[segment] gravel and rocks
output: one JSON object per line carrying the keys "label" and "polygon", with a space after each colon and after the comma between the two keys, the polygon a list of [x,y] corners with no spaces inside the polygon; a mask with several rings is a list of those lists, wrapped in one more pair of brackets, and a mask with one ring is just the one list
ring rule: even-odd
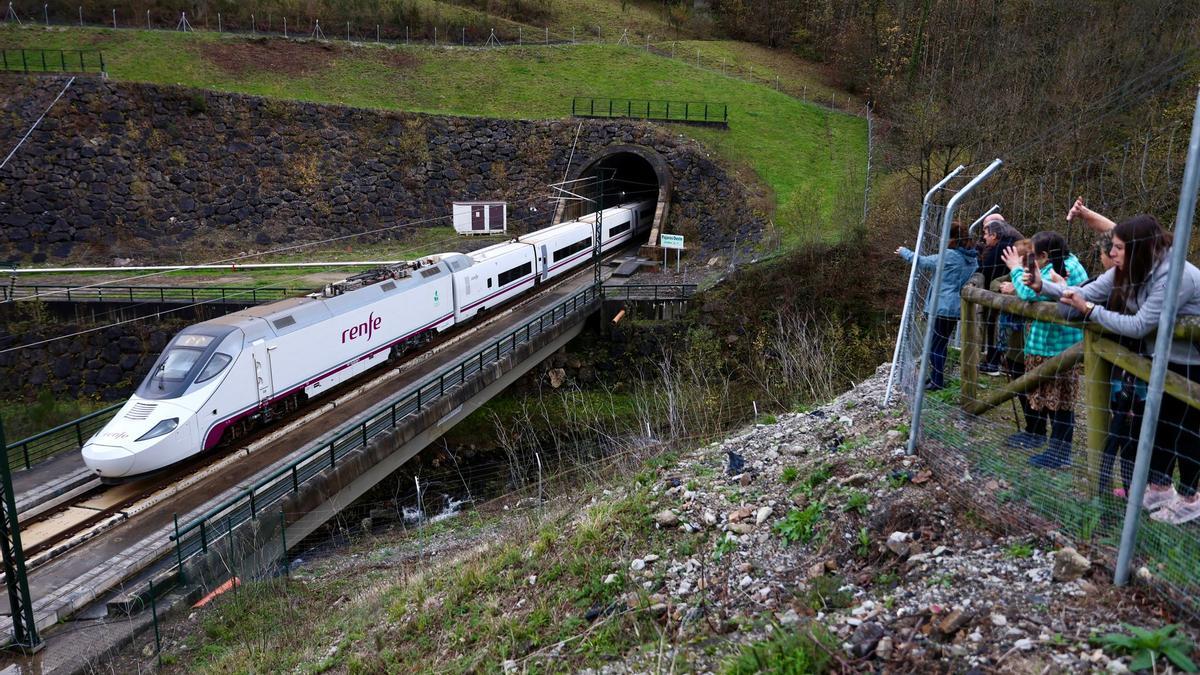
{"label": "gravel and rocks", "polygon": [[[1076,549],[1045,544],[1032,531],[1023,536],[993,534],[958,507],[921,457],[904,454],[906,414],[880,405],[887,372],[883,367],[872,377],[821,408],[780,416],[774,424],[758,424],[726,439],[685,453],[676,465],[662,470],[655,526],[715,534],[710,549],[677,551],[654,563],[665,572],[666,584],[652,600],[682,622],[680,641],[703,640],[715,630],[737,644],[767,639],[777,630],[819,622],[841,643],[835,659],[851,671],[929,672],[1125,672],[1129,658],[1108,654],[1088,642],[1093,635],[1123,631],[1121,624],[1162,625],[1156,609],[1117,588]],[[803,513],[818,513],[807,533],[786,544],[782,533],[802,530]],[[719,669],[720,662],[692,652],[692,667]],[[641,668],[635,660],[612,672]],[[635,559],[629,568],[644,569],[645,559]]]}

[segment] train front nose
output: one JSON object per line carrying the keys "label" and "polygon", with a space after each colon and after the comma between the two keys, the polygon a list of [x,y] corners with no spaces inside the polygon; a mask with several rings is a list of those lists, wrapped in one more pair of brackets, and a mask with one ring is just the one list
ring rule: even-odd
{"label": "train front nose", "polygon": [[129,474],[135,463],[135,454],[128,449],[121,447],[89,443],[81,450],[85,464],[97,474],[106,477],[120,477]]}

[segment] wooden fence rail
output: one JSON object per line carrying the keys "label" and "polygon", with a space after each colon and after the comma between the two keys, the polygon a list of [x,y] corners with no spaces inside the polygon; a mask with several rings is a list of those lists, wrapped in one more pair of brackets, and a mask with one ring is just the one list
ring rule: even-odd
{"label": "wooden fence rail", "polygon": [[[962,309],[960,332],[962,344],[960,405],[966,413],[980,415],[1031,389],[1040,383],[1074,367],[1082,361],[1084,372],[1083,402],[1086,407],[1088,474],[1090,482],[1098,480],[1102,453],[1108,434],[1111,369],[1114,365],[1145,381],[1150,379],[1151,360],[1128,349],[1107,337],[1109,333],[1098,325],[1067,321],[1060,315],[1057,303],[1047,302],[1030,303],[1013,296],[999,294],[980,288],[981,277],[977,275],[961,291]],[[985,399],[980,400],[978,362],[981,339],[981,323],[977,318],[977,310],[984,307],[1031,319],[1084,329],[1084,340],[1005,385],[990,391]],[[1200,382],[1191,381],[1169,370],[1164,388],[1166,394],[1200,410]],[[1179,317],[1175,331],[1176,338],[1200,340],[1200,317]]]}

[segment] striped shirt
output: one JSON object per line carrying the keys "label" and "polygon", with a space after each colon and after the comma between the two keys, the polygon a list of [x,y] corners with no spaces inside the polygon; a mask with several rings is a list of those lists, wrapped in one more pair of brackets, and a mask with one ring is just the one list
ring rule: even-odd
{"label": "striped shirt", "polygon": [[[1024,347],[1026,354],[1045,357],[1055,356],[1082,340],[1084,335],[1081,329],[1058,324],[1034,320],[1026,334]],[[1016,295],[1023,300],[1031,302],[1044,301],[1052,301],[1050,297],[1038,294],[1023,283],[1022,278],[1024,271],[1021,267],[1010,271],[1010,276]],[[1078,286],[1088,279],[1088,274],[1073,253],[1064,261],[1068,275],[1066,281],[1069,286]],[[1045,279],[1053,268],[1048,263],[1040,272]]]}

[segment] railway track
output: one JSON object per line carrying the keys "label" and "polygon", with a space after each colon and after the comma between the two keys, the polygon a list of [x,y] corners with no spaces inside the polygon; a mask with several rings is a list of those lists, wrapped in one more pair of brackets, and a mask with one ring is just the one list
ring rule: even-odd
{"label": "railway track", "polygon": [[[116,485],[105,485],[97,478],[78,486],[66,493],[30,508],[22,525],[22,539],[28,569],[33,570],[122,524],[131,518],[232,467],[236,463],[277,441],[304,428],[333,410],[399,377],[473,335],[491,328],[512,314],[543,299],[546,293],[592,272],[590,265],[545,285],[534,295],[520,298],[496,309],[480,320],[453,328],[440,335],[421,351],[397,358],[393,366],[379,372],[367,372],[344,385],[344,391],[335,398],[308,401],[280,424],[270,425],[255,432],[232,448],[219,449],[144,478]],[[623,251],[614,251],[602,260],[602,265],[622,255]]]}

